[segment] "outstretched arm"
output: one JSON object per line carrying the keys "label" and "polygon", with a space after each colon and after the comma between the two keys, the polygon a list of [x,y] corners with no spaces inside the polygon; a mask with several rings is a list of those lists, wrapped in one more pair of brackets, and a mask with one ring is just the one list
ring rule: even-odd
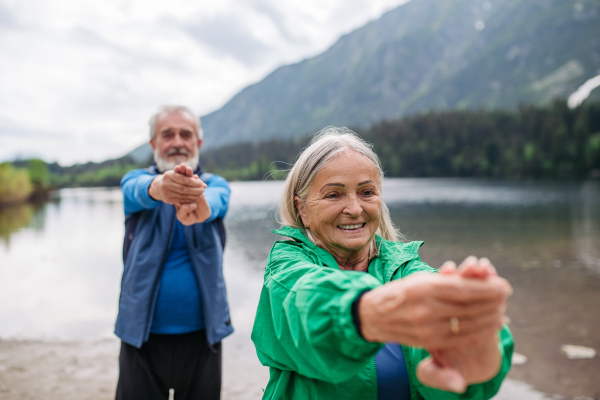
{"label": "outstretched arm", "polygon": [[[360,301],[358,310],[363,336],[369,341],[401,343],[410,346],[441,349],[450,349],[480,340],[482,332],[496,332],[502,325],[505,299],[511,289],[507,281],[499,277],[483,281],[464,278],[458,275],[449,275],[421,272],[424,264],[418,260],[414,260],[408,264],[402,279],[397,279],[365,294]],[[460,332],[453,332],[449,321],[454,317],[460,318],[462,322]],[[411,272],[419,269],[419,273]]]}
{"label": "outstretched arm", "polygon": [[123,202],[125,215],[127,215],[147,209],[154,209],[160,202],[151,197],[149,193],[149,189],[155,177],[142,170],[134,170],[127,173],[121,180],[121,188],[123,195]]}
{"label": "outstretched arm", "polygon": [[[269,259],[252,337],[262,364],[285,370],[294,370],[305,376],[334,383],[342,382],[355,376],[379,349],[382,342],[395,342],[415,346],[448,348],[467,344],[479,340],[482,332],[499,330],[501,316],[479,322],[479,317],[494,310],[507,289],[505,281],[499,278],[495,281],[483,282],[428,273],[418,274],[383,285],[370,275],[353,271],[343,271],[318,265],[296,245],[287,242],[275,244]],[[352,303],[366,290],[357,306],[364,340],[356,330],[351,313]],[[448,321],[457,314],[467,322],[459,335],[452,334]],[[425,350],[419,349],[422,353],[415,358],[417,363],[428,356]],[[454,303],[445,305],[442,300],[446,297],[454,299]],[[478,303],[477,307],[468,306],[470,302]]]}

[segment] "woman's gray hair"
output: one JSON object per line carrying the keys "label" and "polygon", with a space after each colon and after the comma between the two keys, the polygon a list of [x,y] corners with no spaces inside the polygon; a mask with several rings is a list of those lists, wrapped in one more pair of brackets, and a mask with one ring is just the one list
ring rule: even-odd
{"label": "woman's gray hair", "polygon": [[[360,138],[356,133],[349,129],[329,126],[323,129],[314,136],[309,145],[301,154],[287,176],[284,189],[279,207],[279,223],[302,229],[307,236],[311,237],[303,225],[299,212],[295,206],[294,197],[297,196],[304,201],[319,171],[335,157],[349,151],[355,151],[365,156],[377,167],[379,186],[382,187],[384,175],[378,156],[374,152],[371,145]],[[382,199],[381,204],[379,227],[376,233],[385,239],[392,241],[398,241],[402,239],[392,222],[388,208]]]}
{"label": "woman's gray hair", "polygon": [[202,139],[203,133],[200,120],[188,107],[180,105],[165,105],[160,108],[156,113],[152,115],[149,121],[150,129],[150,138],[155,140],[156,136],[156,123],[163,115],[175,113],[180,113],[189,115],[195,122],[196,132],[198,139]]}

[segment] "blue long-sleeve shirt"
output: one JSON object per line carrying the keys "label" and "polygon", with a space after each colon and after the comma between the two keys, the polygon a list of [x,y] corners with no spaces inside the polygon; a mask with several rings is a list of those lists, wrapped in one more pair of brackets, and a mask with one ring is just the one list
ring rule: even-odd
{"label": "blue long-sleeve shirt", "polygon": [[[204,323],[200,288],[195,275],[184,233],[182,224],[176,219],[166,259],[161,272],[158,292],[154,309],[150,331],[154,333],[171,334],[179,334],[204,329]],[[124,177],[121,185],[124,199],[124,210],[126,215],[148,209],[155,209],[161,201],[154,200],[149,194],[149,188],[152,181],[156,176],[148,174],[145,170],[136,170],[129,173]],[[215,175],[210,175],[206,183],[205,196],[210,207],[211,214],[207,222],[224,217],[227,211],[230,192],[227,180]]]}

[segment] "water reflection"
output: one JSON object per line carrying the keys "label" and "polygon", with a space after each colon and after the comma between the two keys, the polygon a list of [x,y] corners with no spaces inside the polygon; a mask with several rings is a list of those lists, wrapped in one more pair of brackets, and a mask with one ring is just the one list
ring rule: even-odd
{"label": "water reflection", "polygon": [[22,204],[14,206],[0,209],[0,238],[8,245],[11,234],[17,231],[21,228],[28,225],[33,213],[33,207],[28,204]]}
{"label": "water reflection", "polygon": [[577,255],[579,261],[586,267],[595,272],[600,274],[600,245],[596,239],[600,236],[600,181],[590,181],[584,183],[581,188],[581,206],[575,210],[573,218],[573,239],[574,250]]}
{"label": "water reflection", "polygon": [[0,207],[0,243],[2,243],[6,246],[9,246],[11,235],[26,227],[32,228],[39,231],[43,230],[45,218],[45,204],[20,203],[15,205]]}
{"label": "water reflection", "polygon": [[[0,249],[0,337],[55,338],[78,338],[110,335],[114,321],[122,263],[120,257],[123,230],[121,201],[107,202],[100,193],[120,194],[118,190],[91,191],[83,189],[76,191],[65,191],[61,201],[49,202],[32,214],[24,226],[11,234],[10,245]],[[84,199],[72,193],[85,195]],[[89,195],[96,192],[97,196]]]}

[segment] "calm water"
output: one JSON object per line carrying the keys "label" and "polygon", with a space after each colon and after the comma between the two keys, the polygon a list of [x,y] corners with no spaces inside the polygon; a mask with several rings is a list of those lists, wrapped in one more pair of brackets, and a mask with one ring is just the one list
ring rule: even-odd
{"label": "calm water", "polygon": [[[424,261],[436,267],[448,259],[459,261],[471,254],[489,257],[503,276],[510,280],[515,290],[508,309],[518,352],[528,356],[528,363],[513,369],[510,375],[548,393],[600,394],[600,386],[596,377],[600,370],[600,357],[590,360],[568,360],[559,350],[564,343],[600,348],[600,182],[556,183],[539,183],[446,179],[389,179],[384,186],[384,197],[391,210],[393,219],[409,239],[426,241],[421,253]],[[67,189],[59,192],[59,198],[38,207],[27,205],[0,211],[0,338],[88,338],[111,335],[116,314],[122,263],[121,258],[123,227],[122,198],[119,189]],[[280,182],[231,183],[233,194],[227,221],[228,239],[224,265],[236,335],[247,338],[251,329],[266,258],[275,237],[269,230],[276,228],[273,210],[282,187]],[[246,353],[249,359],[255,356],[250,348]]]}

